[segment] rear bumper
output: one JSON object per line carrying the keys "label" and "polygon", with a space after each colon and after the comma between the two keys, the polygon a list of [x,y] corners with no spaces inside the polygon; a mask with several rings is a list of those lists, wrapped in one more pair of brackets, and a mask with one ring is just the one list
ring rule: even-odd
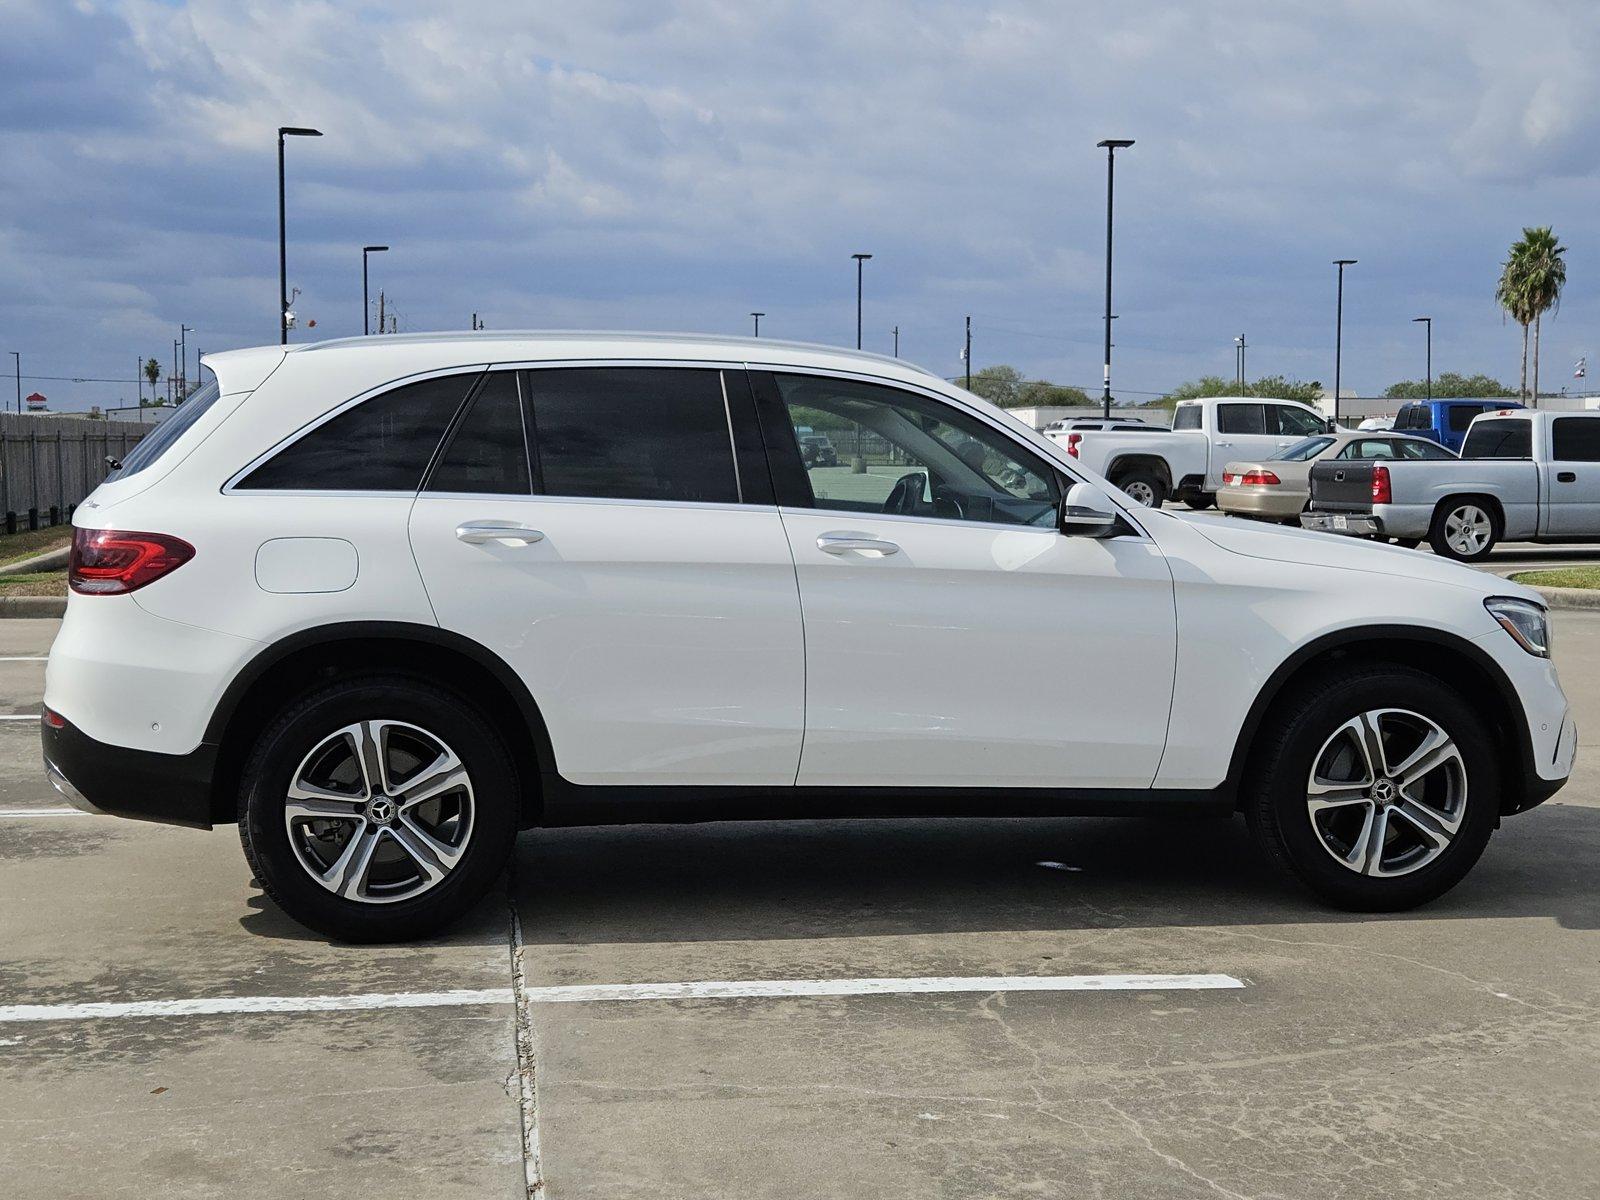
{"label": "rear bumper", "polygon": [[210,829],[212,780],[216,759],[216,747],[203,744],[187,755],[173,755],[114,746],[95,740],[68,723],[58,729],[41,720],[43,757],[50,783],[73,806],[90,813]]}
{"label": "rear bumper", "polygon": [[1299,515],[1304,506],[1306,498],[1304,493],[1296,492],[1271,491],[1267,489],[1243,488],[1225,486],[1216,493],[1217,506],[1221,511],[1242,515],[1277,520],[1291,520]]}
{"label": "rear bumper", "polygon": [[1300,515],[1300,525],[1308,530],[1354,536],[1370,537],[1384,535],[1382,519],[1372,515],[1352,513],[1332,513],[1321,511],[1310,511]]}

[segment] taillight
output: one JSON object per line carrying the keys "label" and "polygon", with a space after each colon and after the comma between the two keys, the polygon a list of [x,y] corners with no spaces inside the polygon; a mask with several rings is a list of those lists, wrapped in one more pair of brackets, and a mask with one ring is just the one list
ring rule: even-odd
{"label": "taillight", "polygon": [[1082,438],[1081,433],[1069,433],[1067,439],[1067,451],[1068,455],[1076,458],[1080,456],[1079,448]]}
{"label": "taillight", "polygon": [[1376,504],[1387,504],[1392,503],[1392,493],[1389,469],[1383,465],[1374,466],[1371,487],[1371,503]]}
{"label": "taillight", "polygon": [[138,589],[166,575],[191,559],[195,552],[193,546],[178,538],[162,534],[101,529],[76,528],[74,532],[68,579],[71,590],[81,594],[124,594]]}
{"label": "taillight", "polygon": [[1278,486],[1281,482],[1279,477],[1271,471],[1259,470],[1253,470],[1245,473],[1240,480],[1241,484],[1247,486]]}
{"label": "taillight", "polygon": [[61,729],[66,727],[67,723],[64,717],[47,707],[42,708],[42,719],[47,726],[54,729]]}
{"label": "taillight", "polygon": [[1238,482],[1239,478],[1238,474],[1233,474],[1225,472],[1222,477],[1224,485],[1232,485]]}

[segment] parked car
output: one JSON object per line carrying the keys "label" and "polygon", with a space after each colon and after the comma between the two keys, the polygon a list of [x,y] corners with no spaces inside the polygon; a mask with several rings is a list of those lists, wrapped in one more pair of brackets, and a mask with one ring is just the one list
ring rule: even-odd
{"label": "parked car", "polygon": [[1223,486],[1217,494],[1218,508],[1229,514],[1282,521],[1297,521],[1309,501],[1312,464],[1326,460],[1343,462],[1358,459],[1455,459],[1455,455],[1432,441],[1400,435],[1375,436],[1358,431],[1342,430],[1310,436],[1269,459],[1231,462],[1224,468]]}
{"label": "parked car", "polygon": [[1600,536],[1600,412],[1562,413],[1510,407],[1476,417],[1468,428],[1460,460],[1359,463],[1322,462],[1312,468],[1312,505],[1300,521],[1306,529],[1409,541],[1428,540],[1436,553],[1463,561],[1481,561],[1500,540],[1546,542],[1591,541]]}
{"label": "parked car", "polygon": [[1143,506],[1158,507],[1173,495],[1196,510],[1213,506],[1227,461],[1264,456],[1283,450],[1310,435],[1327,431],[1331,424],[1312,408],[1295,402],[1271,399],[1222,397],[1180,402],[1175,406],[1172,430],[1151,427],[1141,431],[1074,431],[1052,435],[1073,458],[1101,474]]}
{"label": "parked car", "polygon": [[1356,427],[1358,431],[1386,431],[1394,428],[1394,417],[1376,416],[1363,419]]}
{"label": "parked car", "polygon": [[807,466],[837,466],[838,462],[836,450],[827,435],[813,435],[801,437],[800,442],[803,459]]}
{"label": "parked car", "polygon": [[1407,403],[1398,410],[1393,426],[1396,431],[1428,438],[1459,454],[1466,432],[1474,419],[1483,413],[1523,407],[1519,402],[1496,399],[1440,399]]}
{"label": "parked car", "polygon": [[1108,422],[1103,418],[1089,418],[1079,417],[1061,419],[1045,425],[1041,431],[1047,435],[1075,431],[1106,429],[1121,432],[1140,432],[1150,430],[1159,430],[1167,427],[1152,424],[1139,417],[1117,417]]}
{"label": "parked car", "polygon": [[[1270,859],[1329,903],[1355,909],[1400,909],[1438,896],[1469,870],[1503,817],[1538,805],[1568,778],[1577,734],[1548,652],[1548,617],[1535,591],[1441,560],[1249,522],[1188,518],[1140,507],[1010,414],[894,358],[769,342],[750,366],[748,340],[638,335],[472,333],[339,341],[208,355],[216,379],[137,445],[76,513],[67,612],[48,659],[41,738],[49,779],[85,810],[202,827],[236,821],[253,876],[290,917],[344,940],[400,940],[439,929],[487,894],[522,828],[717,818],[995,814],[1244,815]],[[795,430],[824,416],[868,430],[887,447],[858,473],[807,468]]]}

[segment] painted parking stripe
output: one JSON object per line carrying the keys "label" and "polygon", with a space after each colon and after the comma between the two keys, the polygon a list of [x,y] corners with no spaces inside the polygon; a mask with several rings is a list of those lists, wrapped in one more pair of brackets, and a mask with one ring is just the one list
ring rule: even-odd
{"label": "painted parking stripe", "polygon": [[44,662],[48,661],[48,655],[44,656],[0,656],[0,662]]}
{"label": "painted parking stripe", "polygon": [[38,713],[33,713],[29,714],[0,714],[0,720],[9,721],[27,721],[38,722],[42,719]]}
{"label": "painted parking stripe", "polygon": [[7,817],[42,817],[81,816],[90,815],[81,810],[69,807],[59,806],[53,807],[19,808],[0,809],[0,818]]}
{"label": "painted parking stripe", "polygon": [[[525,997],[530,1004],[703,999],[829,997],[833,996],[1066,991],[1151,991],[1237,989],[1247,985],[1230,975],[1121,975],[877,978],[833,980],[768,980],[576,985],[526,988]],[[258,996],[139,1001],[0,1006],[0,1023],[339,1011],[511,1004],[515,998],[511,987],[444,991],[312,996]]]}

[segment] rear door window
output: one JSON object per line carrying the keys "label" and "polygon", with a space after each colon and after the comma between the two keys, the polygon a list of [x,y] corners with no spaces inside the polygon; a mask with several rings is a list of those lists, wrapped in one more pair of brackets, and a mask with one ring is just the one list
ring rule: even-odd
{"label": "rear door window", "polygon": [[1552,456],[1556,461],[1577,462],[1600,462],[1600,417],[1563,417],[1553,420],[1552,447]]}
{"label": "rear door window", "polygon": [[692,368],[598,367],[543,369],[528,372],[533,454],[537,491],[553,496],[709,503],[738,503],[741,499],[729,412],[720,370]]}
{"label": "rear door window", "polygon": [[1218,432],[1233,434],[1267,434],[1266,413],[1266,406],[1259,404],[1220,404],[1218,408]]}
{"label": "rear door window", "polygon": [[1323,432],[1327,426],[1323,420],[1306,411],[1285,405],[1270,406],[1277,423],[1276,433],[1287,436],[1304,437]]}
{"label": "rear door window", "polygon": [[436,377],[399,387],[363,401],[310,429],[234,485],[236,490],[279,490],[357,492],[416,492],[421,486],[423,474],[453,417],[479,376],[472,373]]}
{"label": "rear door window", "polygon": [[427,491],[483,494],[528,495],[532,486],[522,410],[516,372],[504,371],[488,375],[459,424],[427,485]]}
{"label": "rear door window", "polygon": [[1515,419],[1484,419],[1476,422],[1471,428],[1465,440],[1461,457],[1468,459],[1531,459],[1531,421]]}

